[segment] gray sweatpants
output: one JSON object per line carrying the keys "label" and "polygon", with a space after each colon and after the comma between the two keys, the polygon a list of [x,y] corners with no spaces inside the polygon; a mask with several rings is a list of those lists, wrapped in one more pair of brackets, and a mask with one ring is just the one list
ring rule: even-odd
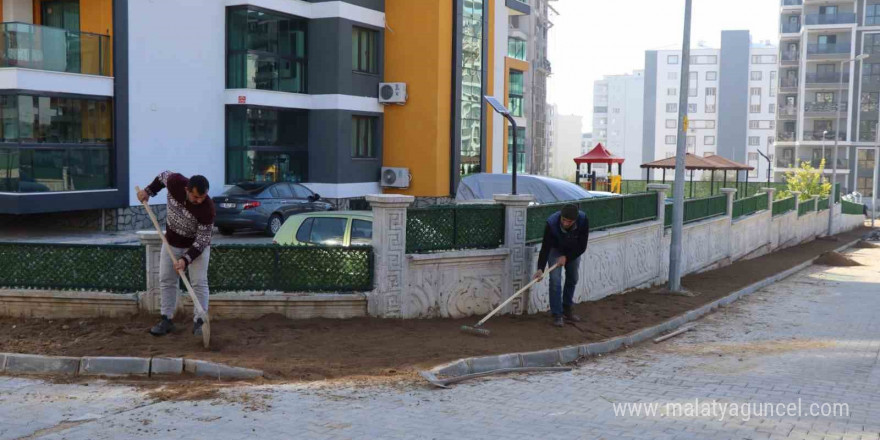
{"label": "gray sweatpants", "polygon": [[[174,269],[174,261],[170,257],[165,249],[161,249],[160,266],[161,314],[171,319],[174,314],[177,305],[179,276]],[[204,310],[208,310],[209,291],[208,280],[208,268],[210,256],[210,246],[188,266],[188,276],[196,297]],[[174,256],[178,259],[185,253],[187,249],[170,246]],[[194,320],[202,317],[194,311]]]}

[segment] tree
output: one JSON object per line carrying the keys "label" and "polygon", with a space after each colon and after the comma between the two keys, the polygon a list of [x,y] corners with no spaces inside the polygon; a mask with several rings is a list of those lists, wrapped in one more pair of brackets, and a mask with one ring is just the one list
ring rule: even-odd
{"label": "tree", "polygon": [[829,197],[831,190],[831,183],[824,176],[824,172],[825,160],[823,159],[820,164],[818,169],[812,167],[809,162],[804,161],[796,171],[786,173],[785,180],[787,184],[787,188],[777,193],[776,199],[779,200],[791,197],[793,191],[799,191],[801,194],[800,198],[803,200],[811,198],[817,195],[822,198]]}

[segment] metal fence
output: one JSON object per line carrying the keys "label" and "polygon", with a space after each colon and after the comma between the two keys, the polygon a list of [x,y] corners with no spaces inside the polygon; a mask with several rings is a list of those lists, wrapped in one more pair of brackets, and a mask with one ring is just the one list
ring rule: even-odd
{"label": "metal fence", "polygon": [[503,205],[448,205],[425,208],[408,209],[407,214],[406,237],[406,253],[424,253],[438,251],[461,249],[478,249],[497,248],[503,245],[505,218],[505,210]]}
{"label": "metal fence", "polygon": [[859,215],[864,215],[864,205],[851,202],[842,199],[842,214]]}
{"label": "metal fence", "polygon": [[732,218],[735,219],[753,214],[760,211],[767,209],[768,201],[768,196],[763,193],[755,196],[738,200],[733,202],[733,209]]}
{"label": "metal fence", "polygon": [[727,195],[710,197],[686,200],[684,204],[684,224],[691,223],[718,216],[725,215],[727,207]]}
{"label": "metal fence", "polygon": [[817,210],[820,211],[828,210],[829,208],[829,198],[820,198],[817,204]]}
{"label": "metal fence", "polygon": [[128,293],[146,290],[146,259],[144,246],[104,245],[53,244],[41,243],[0,243],[0,286],[11,288],[43,288],[47,289],[107,291],[115,293]]}
{"label": "metal fence", "polygon": [[[657,206],[657,196],[655,192],[616,197],[607,197],[588,199],[575,202],[587,215],[590,225],[590,231],[596,231],[654,220],[658,218]],[[547,218],[562,208],[566,203],[529,207],[527,217],[527,242],[541,242],[545,228]]]}
{"label": "metal fence", "polygon": [[247,291],[322,292],[345,292],[368,291],[373,289],[374,255],[372,247],[245,245],[218,245],[211,248],[209,271],[210,292]]}
{"label": "metal fence", "polygon": [[[771,182],[768,187],[768,182],[740,182],[738,185],[734,182],[715,181],[714,186],[711,182],[701,181],[697,181],[693,182],[685,181],[685,198],[691,198],[691,188],[693,185],[693,198],[703,198],[721,194],[721,188],[735,188],[738,190],[735,197],[739,199],[750,197],[762,192],[763,188],[770,187],[780,191],[787,188],[786,183]],[[621,193],[627,194],[646,192],[648,183],[656,184],[660,184],[665,182],[660,181],[632,180],[623,180],[621,183]],[[670,185],[670,189],[666,193],[668,198],[672,198],[674,185],[672,182],[668,181],[664,184]]]}
{"label": "metal fence", "polygon": [[776,216],[784,214],[795,209],[795,197],[791,197],[786,199],[774,201],[772,207],[772,215]]}
{"label": "metal fence", "polygon": [[808,213],[816,211],[816,199],[811,198],[811,199],[803,201],[799,204],[798,209],[798,215],[799,217],[807,214]]}

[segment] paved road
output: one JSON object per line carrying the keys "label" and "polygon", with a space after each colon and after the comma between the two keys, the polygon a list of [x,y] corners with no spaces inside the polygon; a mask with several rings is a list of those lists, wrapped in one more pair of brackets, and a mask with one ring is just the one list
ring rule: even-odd
{"label": "paved road", "polygon": [[[871,265],[854,268],[811,268],[701,320],[698,329],[658,345],[645,345],[590,361],[570,373],[512,376],[462,384],[450,390],[436,390],[418,385],[357,386],[333,384],[240,387],[224,390],[220,398],[197,402],[152,401],[142,390],[99,382],[63,385],[16,378],[0,378],[0,439],[31,438],[59,439],[174,438],[199,439],[287,438],[326,439],[534,439],[621,439],[752,439],[775,438],[880,439],[880,337],[876,310],[880,310],[880,249],[856,251],[855,258]],[[713,401],[728,405],[725,413],[656,416],[615,415],[614,404],[638,402],[665,404],[671,402],[706,410]],[[848,413],[841,416],[770,414],[756,415],[751,406],[766,402],[786,411],[775,404],[796,404],[800,399],[802,411],[809,412],[812,404],[846,403]]]}

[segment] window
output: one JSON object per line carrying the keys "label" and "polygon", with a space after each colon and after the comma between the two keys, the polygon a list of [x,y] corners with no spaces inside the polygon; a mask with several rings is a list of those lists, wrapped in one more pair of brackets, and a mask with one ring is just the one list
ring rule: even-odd
{"label": "window", "polygon": [[666,128],[670,129],[674,129],[677,128],[677,119],[666,119]]}
{"label": "window", "polygon": [[751,136],[749,137],[748,138],[748,145],[751,146],[760,146],[760,137],[758,136]]}
{"label": "window", "polygon": [[758,177],[758,154],[750,152],[748,154],[748,165],[754,168],[749,171],[749,177]]}
{"label": "window", "polygon": [[512,37],[508,37],[508,55],[509,57],[521,60],[527,60],[526,47],[527,49],[527,42],[522,39]]}
{"label": "window", "polygon": [[352,31],[352,59],[353,71],[374,74],[378,73],[378,32],[353,26]]}
{"label": "window", "polygon": [[761,81],[762,79],[762,72],[760,71],[752,71],[750,75],[750,80],[753,81]]}
{"label": "window", "polygon": [[716,81],[717,79],[717,72],[715,71],[710,71],[706,72],[706,80],[709,81]]}
{"label": "window", "polygon": [[752,64],[777,64],[777,55],[752,55]]}
{"label": "window", "polygon": [[307,64],[306,57],[306,37],[307,21],[298,17],[247,7],[236,7],[227,10],[227,87],[269,90],[298,93],[307,92],[306,81]]}
{"label": "window", "polygon": [[775,120],[763,120],[759,121],[757,120],[749,121],[749,129],[775,129]]}
{"label": "window", "polygon": [[313,196],[315,194],[311,190],[301,185],[297,184],[293,184],[289,186],[291,186],[293,190],[295,198],[307,199]]}
{"label": "window", "polygon": [[715,155],[715,152],[713,151],[706,151],[703,153],[703,157],[709,157]]}
{"label": "window", "polygon": [[776,112],[776,104],[771,104],[773,103],[769,104],[768,113],[775,114]]}
{"label": "window", "polygon": [[672,135],[669,135],[665,136],[665,144],[668,145],[675,145],[677,140],[676,136]]}
{"label": "window", "polygon": [[226,184],[232,184],[243,181],[270,182],[282,181],[297,182],[308,180],[308,111],[292,109],[279,109],[251,106],[231,105],[226,107]]}
{"label": "window", "polygon": [[760,113],[761,111],[761,105],[759,104],[757,105],[750,105],[750,113]]}
{"label": "window", "polygon": [[510,70],[509,75],[509,102],[510,112],[512,116],[523,117],[524,113],[523,97],[524,93],[524,76],[523,72],[515,70]]}
{"label": "window", "polygon": [[750,95],[753,96],[761,96],[761,88],[751,88],[750,91]]}
{"label": "window", "polygon": [[863,73],[862,80],[865,86],[880,87],[880,63],[864,63],[862,69],[863,67]]}
{"label": "window", "polygon": [[871,177],[859,177],[858,182],[858,191],[865,197],[873,197],[873,176],[871,172],[872,171],[875,158],[873,149],[859,149],[857,153],[857,164],[860,176],[867,175]]}
{"label": "window", "polygon": [[[517,173],[525,173],[526,166],[525,147],[526,129],[518,126],[517,131],[516,147]],[[513,164],[513,127],[508,127],[508,149],[507,147],[508,157],[507,172],[512,174]]]}
{"label": "window", "polygon": [[716,121],[712,120],[691,120],[689,126],[690,129],[716,129]]}
{"label": "window", "polygon": [[667,96],[676,96],[677,94],[677,89],[675,88],[668,88],[667,91]]}
{"label": "window", "polygon": [[296,236],[296,240],[301,243],[308,243],[314,218],[309,218],[304,220],[297,231]]}
{"label": "window", "polygon": [[669,113],[676,113],[678,110],[678,104],[674,103],[667,103],[666,106],[666,112]]}
{"label": "window", "polygon": [[325,245],[333,245],[340,246],[344,244],[344,238],[347,222],[347,218],[327,217],[317,217],[313,219],[309,236],[307,243]]}
{"label": "window", "polygon": [[715,88],[706,88],[706,95],[709,96],[716,96],[717,92],[717,89]]}
{"label": "window", "polygon": [[[460,123],[460,128],[454,135],[453,150],[459,165],[455,179],[484,171],[483,155],[484,151],[483,138],[486,128],[483,124],[483,118],[485,114],[484,96],[488,86],[483,81],[483,72],[488,63],[483,54],[487,42],[484,38],[490,29],[485,29],[487,23],[484,19],[489,7],[487,2],[470,2],[468,7],[463,8],[454,18],[459,29],[464,29],[454,50],[461,54],[458,69],[455,73],[457,85],[462,91],[454,97],[458,104],[453,106]],[[504,77],[496,79],[501,82]],[[520,25],[525,26],[526,21]],[[520,22],[517,17],[515,21]]]}
{"label": "window", "polygon": [[761,113],[762,103],[761,95],[762,91],[761,88],[750,88],[750,113]]}
{"label": "window", "polygon": [[705,136],[704,139],[704,145],[715,145],[715,136]]}
{"label": "window", "polygon": [[595,106],[594,109],[594,113],[608,113],[608,109],[607,106]]}
{"label": "window", "polygon": [[679,62],[679,56],[677,55],[669,55],[667,58],[667,64],[678,64]]}
{"label": "window", "polygon": [[880,4],[871,4],[867,6],[866,11],[865,26],[880,25]]}
{"label": "window", "polygon": [[377,121],[376,117],[352,116],[352,137],[351,141],[353,158],[376,158],[375,143],[375,134]]}
{"label": "window", "polygon": [[816,102],[819,103],[834,103],[835,99],[834,98],[835,93],[833,92],[817,92],[816,95]]}
{"label": "window", "polygon": [[350,242],[351,246],[357,246],[372,245],[372,222],[363,220],[353,219],[352,222],[350,237]]}
{"label": "window", "polygon": [[688,113],[697,113],[697,104],[688,104]]}
{"label": "window", "polygon": [[696,137],[694,136],[688,136],[686,139],[686,144],[687,152],[691,154],[696,154]]}
{"label": "window", "polygon": [[677,80],[679,79],[678,72],[668,72],[667,76],[668,80]]}
{"label": "window", "polygon": [[695,55],[690,57],[690,61],[692,65],[713,64],[717,64],[717,55]]}
{"label": "window", "polygon": [[777,93],[778,82],[777,79],[777,72],[775,71],[771,71],[770,74],[770,97],[775,97]]}
{"label": "window", "polygon": [[697,92],[699,85],[699,80],[697,72],[689,72],[689,81],[688,88],[689,86],[688,95],[690,97],[697,97]]}

